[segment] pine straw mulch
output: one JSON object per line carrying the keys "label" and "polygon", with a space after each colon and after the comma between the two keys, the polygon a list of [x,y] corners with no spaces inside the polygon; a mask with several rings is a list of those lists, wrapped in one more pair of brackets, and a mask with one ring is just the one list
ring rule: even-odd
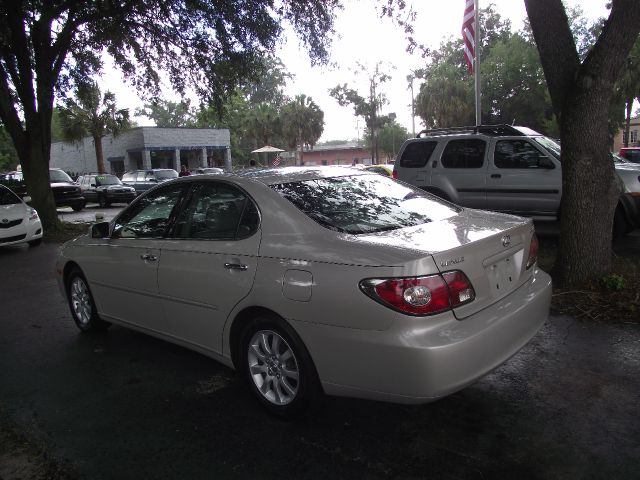
{"label": "pine straw mulch", "polygon": [[[554,287],[551,308],[552,313],[568,315],[578,319],[587,319],[597,321],[613,323],[640,324],[640,254],[623,250],[613,254],[613,266],[612,273],[598,282],[579,289],[563,289]],[[543,270],[552,273],[552,268],[555,258],[557,245],[555,241],[547,240],[541,242],[539,257],[539,265]]]}

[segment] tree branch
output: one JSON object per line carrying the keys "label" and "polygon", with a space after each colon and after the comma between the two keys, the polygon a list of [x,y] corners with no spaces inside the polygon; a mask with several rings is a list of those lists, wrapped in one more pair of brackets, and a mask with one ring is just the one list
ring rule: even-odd
{"label": "tree branch", "polygon": [[[580,61],[564,7],[561,0],[525,0],[525,5],[539,53],[552,101],[554,112],[559,120],[569,91],[575,80],[580,65]],[[548,34],[553,31],[553,35]]]}

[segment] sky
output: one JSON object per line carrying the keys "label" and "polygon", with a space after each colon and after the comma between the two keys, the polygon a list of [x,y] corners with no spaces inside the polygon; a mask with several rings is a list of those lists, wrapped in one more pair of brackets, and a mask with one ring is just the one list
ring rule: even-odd
{"label": "sky", "polygon": [[[287,85],[285,93],[293,97],[298,94],[309,95],[324,112],[325,128],[320,141],[358,139],[363,135],[364,121],[354,116],[352,107],[342,107],[329,95],[328,90],[336,85],[346,83],[365,97],[368,92],[368,74],[364,72],[356,73],[357,61],[372,71],[377,62],[381,62],[381,68],[393,78],[381,86],[389,102],[382,109],[382,114],[395,113],[399,122],[412,133],[411,108],[411,94],[406,77],[414,70],[425,66],[426,62],[417,50],[412,54],[406,52],[407,42],[403,30],[389,18],[381,19],[376,8],[377,2],[370,0],[344,0],[344,10],[338,12],[335,25],[336,34],[331,47],[331,66],[311,67],[309,57],[292,30],[287,28],[285,37],[276,54],[294,77]],[[414,25],[414,37],[418,43],[434,49],[449,36],[460,37],[465,0],[409,0],[406,5],[411,5],[417,15]],[[101,83],[103,89],[107,88],[115,93],[121,107],[128,107],[132,115],[136,108],[144,104],[129,85],[125,85],[120,74],[107,66]],[[523,0],[495,0],[491,2],[480,0],[480,9],[493,2],[497,13],[511,21],[513,31],[522,29],[526,13]],[[592,20],[609,14],[605,7],[607,0],[564,0],[568,6],[580,5],[586,17]],[[145,117],[133,117],[139,125],[153,125],[152,121]],[[174,101],[179,99],[166,87],[166,97]],[[421,130],[420,118],[415,117],[415,131]],[[414,84],[414,95],[419,91],[419,79]],[[191,104],[198,104],[197,100],[193,99]]]}

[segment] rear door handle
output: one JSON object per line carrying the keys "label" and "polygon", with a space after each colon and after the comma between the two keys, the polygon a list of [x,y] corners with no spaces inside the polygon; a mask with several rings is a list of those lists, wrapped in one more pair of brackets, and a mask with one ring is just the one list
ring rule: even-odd
{"label": "rear door handle", "polygon": [[225,269],[246,271],[248,268],[248,266],[244,264],[230,263],[225,263],[224,265]]}
{"label": "rear door handle", "polygon": [[501,178],[501,174],[491,174],[490,177],[493,178]]}
{"label": "rear door handle", "polygon": [[140,257],[143,260],[152,262],[157,260],[157,258],[155,255],[148,253],[144,253],[146,254],[141,254]]}

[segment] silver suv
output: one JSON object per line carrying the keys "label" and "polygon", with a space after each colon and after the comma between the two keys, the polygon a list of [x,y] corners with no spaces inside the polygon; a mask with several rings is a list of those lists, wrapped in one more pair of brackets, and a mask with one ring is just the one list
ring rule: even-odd
{"label": "silver suv", "polygon": [[[553,140],[525,127],[515,127],[507,125],[485,125],[487,126],[424,130],[416,138],[407,140],[401,148],[394,169],[394,178],[419,187],[449,201],[467,207],[512,213],[540,220],[558,220],[562,188],[562,181],[559,144]],[[640,226],[640,169],[616,163],[616,171],[624,184],[625,192],[621,194],[616,214],[614,234],[620,235]]]}

